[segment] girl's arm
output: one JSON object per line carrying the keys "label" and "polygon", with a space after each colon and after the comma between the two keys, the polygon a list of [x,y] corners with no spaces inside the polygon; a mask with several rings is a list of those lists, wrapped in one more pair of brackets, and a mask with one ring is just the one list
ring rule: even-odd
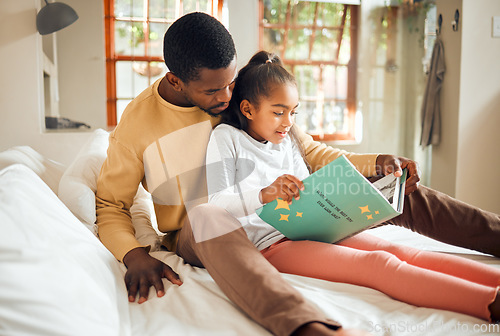
{"label": "girl's arm", "polygon": [[220,125],[212,132],[207,149],[206,160],[206,170],[208,194],[208,202],[216,205],[225,209],[234,216],[238,218],[254,213],[256,209],[262,206],[259,196],[260,191],[262,188],[258,186],[254,188],[242,188],[240,182],[252,174],[256,163],[248,159],[238,158],[238,151],[237,131],[231,131],[227,125]]}

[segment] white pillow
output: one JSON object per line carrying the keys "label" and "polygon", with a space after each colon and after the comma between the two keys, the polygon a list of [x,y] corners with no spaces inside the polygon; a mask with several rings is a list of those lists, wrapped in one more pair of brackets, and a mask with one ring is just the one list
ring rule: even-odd
{"label": "white pillow", "polygon": [[60,180],[58,192],[58,196],[77,218],[85,224],[91,231],[95,233],[95,223],[96,219],[95,206],[95,195],[97,183],[97,178],[100,172],[101,167],[107,155],[109,133],[102,129],[97,129],[80,150],[73,161],[66,170]]}
{"label": "white pillow", "polygon": [[79,222],[40,178],[32,171],[21,165],[12,165],[0,171],[0,221],[2,228],[0,239],[0,317],[2,334],[15,335],[130,335],[130,319],[128,308],[127,293],[123,279],[124,271],[111,253],[85,228]]}
{"label": "white pillow", "polygon": [[[95,225],[96,219],[96,213],[95,194],[97,186],[97,181],[102,165],[106,159],[109,142],[109,133],[102,129],[97,129],[86,143],[81,149],[74,160],[66,170],[60,180],[58,196],[72,212],[83,223],[95,234],[98,232]],[[132,223],[136,232],[136,237],[141,244],[146,245],[150,245],[152,251],[159,249],[161,242],[157,228],[156,218],[154,214],[154,209],[151,195],[140,185],[131,208]]]}
{"label": "white pillow", "polygon": [[0,170],[10,165],[18,163],[26,166],[32,170],[56,193],[57,193],[59,182],[63,174],[64,166],[54,161],[47,159],[32,148],[28,146],[16,146],[4,151],[0,153]]}

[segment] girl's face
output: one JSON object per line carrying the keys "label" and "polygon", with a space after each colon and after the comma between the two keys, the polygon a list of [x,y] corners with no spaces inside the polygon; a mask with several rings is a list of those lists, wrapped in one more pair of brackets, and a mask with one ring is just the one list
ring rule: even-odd
{"label": "girl's face", "polygon": [[240,110],[248,120],[248,128],[246,132],[255,139],[261,142],[268,141],[274,144],[280,144],[286,136],[293,124],[298,104],[298,92],[296,86],[292,84],[287,84],[283,85],[278,85],[273,88],[269,94],[269,97],[262,97],[257,107],[247,100],[243,100],[240,105]]}

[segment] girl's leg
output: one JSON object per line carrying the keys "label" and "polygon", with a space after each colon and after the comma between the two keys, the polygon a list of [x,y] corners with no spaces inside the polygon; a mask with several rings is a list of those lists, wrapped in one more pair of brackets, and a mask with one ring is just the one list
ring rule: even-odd
{"label": "girl's leg", "polygon": [[338,245],[354,248],[359,250],[374,251],[380,250],[389,252],[397,257],[401,260],[415,266],[447,274],[480,284],[492,287],[500,286],[500,269],[495,268],[472,260],[444,253],[425,251],[410,247],[392,243],[364,232],[342,241]]}
{"label": "girl's leg", "polygon": [[364,251],[344,246],[308,241],[292,241],[286,240],[275,244],[263,250],[263,255],[281,272],[289,273],[337,282],[349,283],[376,289],[398,300],[419,306],[455,311],[488,320],[490,319],[489,305],[494,301],[497,294],[497,289],[461,279],[441,273],[424,269],[403,262],[393,255],[385,251]]}

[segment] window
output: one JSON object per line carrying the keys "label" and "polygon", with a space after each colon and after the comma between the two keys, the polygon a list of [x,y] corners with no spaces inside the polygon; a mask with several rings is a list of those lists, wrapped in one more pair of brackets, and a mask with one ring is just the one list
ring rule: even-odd
{"label": "window", "polygon": [[[359,1],[329,1],[259,0],[260,10],[259,36],[260,48],[278,54],[287,68],[295,75],[299,86],[300,106],[296,121],[299,126],[319,141],[355,140],[356,101],[357,41],[358,31]],[[345,3],[358,3],[358,5]]]}
{"label": "window", "polygon": [[105,0],[106,69],[107,83],[107,119],[108,127],[115,127],[126,105],[142,91],[156,80],[164,76],[167,70],[163,58],[163,35],[172,22],[186,13],[197,11],[205,12],[220,18],[222,14],[223,0]]}

